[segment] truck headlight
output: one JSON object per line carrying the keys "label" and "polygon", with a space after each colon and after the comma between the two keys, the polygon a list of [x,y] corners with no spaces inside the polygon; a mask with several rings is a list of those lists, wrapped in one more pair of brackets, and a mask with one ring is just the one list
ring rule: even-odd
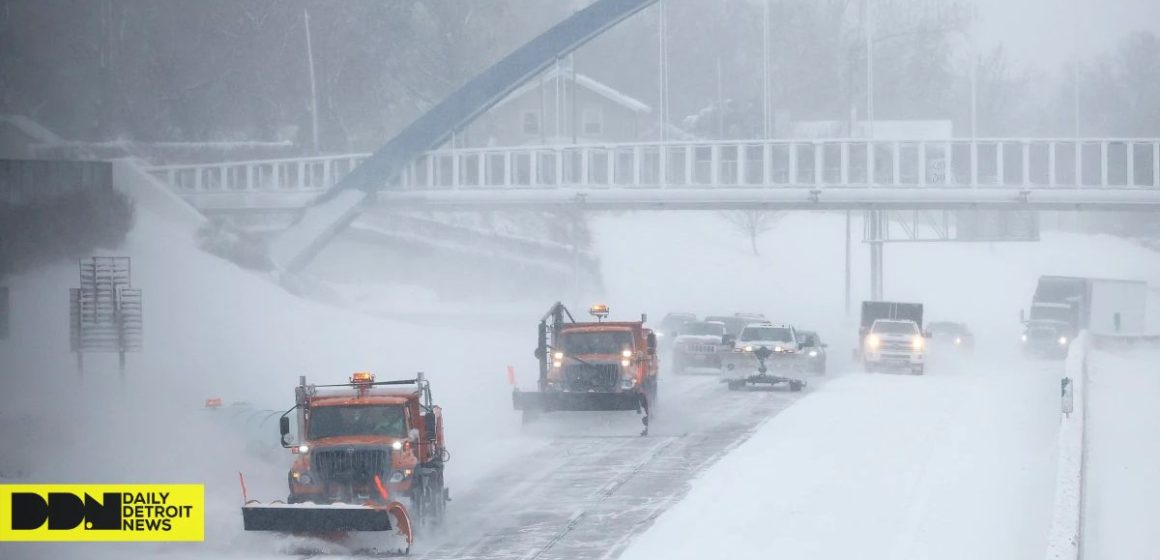
{"label": "truck headlight", "polygon": [[962,344],[962,339],[961,337],[957,337],[955,340],[955,344],[958,345]]}
{"label": "truck headlight", "polygon": [[912,339],[912,350],[922,350],[924,345],[924,340],[921,336],[917,336]]}
{"label": "truck headlight", "polygon": [[783,347],[779,346],[775,346],[774,349],[775,352],[784,352],[785,350]]}
{"label": "truck headlight", "polygon": [[818,353],[816,350],[810,350],[808,354],[810,358],[811,357],[817,357]]}
{"label": "truck headlight", "polygon": [[1063,336],[1059,337],[1058,342],[1061,345],[1065,345],[1069,342],[1066,336]]}
{"label": "truck headlight", "polygon": [[631,365],[631,361],[627,359],[622,359],[620,363],[622,367],[627,368]]}
{"label": "truck headlight", "polygon": [[744,351],[748,352],[752,352],[754,349],[754,347],[750,345],[748,345],[744,347]]}
{"label": "truck headlight", "polygon": [[866,339],[866,346],[872,349],[877,349],[880,344],[880,339],[877,335],[871,334]]}
{"label": "truck headlight", "polygon": [[402,482],[405,478],[405,474],[402,470],[393,471],[388,480],[388,482],[393,483],[397,483]]}
{"label": "truck headlight", "polygon": [[396,451],[402,450],[403,446],[403,445],[401,441],[396,441],[391,444],[391,448]]}
{"label": "truck headlight", "polygon": [[301,473],[295,473],[294,477],[297,482],[304,485],[309,485],[313,483],[312,477],[307,473],[303,472]]}
{"label": "truck headlight", "polygon": [[635,378],[630,377],[622,379],[622,383],[621,385],[622,389],[632,389],[635,385],[636,381]]}
{"label": "truck headlight", "polygon": [[622,357],[626,358],[630,358],[632,355],[632,351],[627,349],[626,349],[621,352]]}
{"label": "truck headlight", "polygon": [[304,444],[303,444],[298,447],[298,453],[303,454],[304,454],[308,453],[309,449],[310,449],[308,445]]}
{"label": "truck headlight", "polygon": [[554,354],[554,359],[558,360],[562,360],[564,356],[564,352],[557,352],[555,353]]}
{"label": "truck headlight", "polygon": [[1022,342],[1027,342],[1028,338],[1026,334],[1022,334],[1021,337]]}

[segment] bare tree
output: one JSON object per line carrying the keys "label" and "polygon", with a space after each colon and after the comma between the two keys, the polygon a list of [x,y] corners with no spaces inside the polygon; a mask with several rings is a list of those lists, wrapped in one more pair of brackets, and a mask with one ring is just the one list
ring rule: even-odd
{"label": "bare tree", "polygon": [[773,229],[781,217],[781,213],[769,210],[758,209],[722,212],[721,216],[738,232],[748,237],[754,256],[759,256],[757,241],[761,235]]}

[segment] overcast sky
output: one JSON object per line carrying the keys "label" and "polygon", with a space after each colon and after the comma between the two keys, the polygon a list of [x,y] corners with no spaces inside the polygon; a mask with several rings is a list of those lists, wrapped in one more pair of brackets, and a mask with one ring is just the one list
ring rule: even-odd
{"label": "overcast sky", "polygon": [[[1075,44],[1082,53],[1096,53],[1111,49],[1128,32],[1138,30],[1150,30],[1160,35],[1160,0],[975,0],[979,6],[978,41],[981,48],[991,47],[1001,42],[1008,47],[1013,57],[1031,66],[1050,71],[1070,58]],[[1076,34],[1076,13],[1080,24]]]}

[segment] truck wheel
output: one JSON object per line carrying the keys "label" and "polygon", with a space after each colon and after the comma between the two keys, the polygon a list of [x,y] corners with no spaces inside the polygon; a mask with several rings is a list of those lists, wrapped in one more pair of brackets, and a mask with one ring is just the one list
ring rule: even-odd
{"label": "truck wheel", "polygon": [[736,391],[740,389],[741,388],[741,384],[735,381],[729,381],[728,380],[727,385],[728,390],[732,391]]}
{"label": "truck wheel", "polygon": [[795,381],[791,381],[789,387],[792,392],[798,392],[802,390],[803,384],[799,381],[793,380]]}

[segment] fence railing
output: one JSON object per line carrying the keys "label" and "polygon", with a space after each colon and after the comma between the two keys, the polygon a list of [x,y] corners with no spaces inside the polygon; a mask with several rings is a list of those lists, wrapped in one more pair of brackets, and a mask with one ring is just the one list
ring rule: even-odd
{"label": "fence railing", "polygon": [[[539,146],[473,149],[444,149],[426,153],[415,160],[398,179],[398,187],[411,190],[537,188],[567,187],[584,188],[757,187],[851,187],[866,186],[963,187],[1160,188],[1160,139],[1093,138],[1081,139],[1027,139],[993,138],[928,141],[844,139],[643,143]],[[327,190],[366,158],[369,154],[347,154],[307,158],[150,167],[149,171],[182,193],[309,192]]]}

